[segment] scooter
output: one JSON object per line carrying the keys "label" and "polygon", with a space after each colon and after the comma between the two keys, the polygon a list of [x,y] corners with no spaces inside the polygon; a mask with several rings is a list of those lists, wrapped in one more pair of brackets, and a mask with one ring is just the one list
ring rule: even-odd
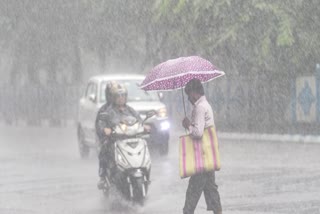
{"label": "scooter", "polygon": [[147,113],[146,117],[143,122],[139,121],[135,117],[129,116],[122,118],[121,122],[113,128],[111,136],[114,140],[114,166],[110,167],[107,170],[106,182],[102,190],[106,196],[110,196],[110,189],[114,187],[127,199],[143,205],[148,191],[148,187],[150,183],[151,159],[146,139],[150,136],[145,132],[143,123],[155,114],[154,111]]}

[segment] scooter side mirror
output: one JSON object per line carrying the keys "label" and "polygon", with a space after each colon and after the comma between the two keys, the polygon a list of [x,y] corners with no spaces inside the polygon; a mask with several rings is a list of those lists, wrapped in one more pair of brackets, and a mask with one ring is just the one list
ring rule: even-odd
{"label": "scooter side mirror", "polygon": [[146,117],[149,118],[154,117],[152,116],[156,115],[156,111],[155,110],[151,110],[146,113]]}
{"label": "scooter side mirror", "polygon": [[148,119],[156,115],[158,113],[154,110],[151,110],[146,112],[146,117],[143,122],[144,122]]}

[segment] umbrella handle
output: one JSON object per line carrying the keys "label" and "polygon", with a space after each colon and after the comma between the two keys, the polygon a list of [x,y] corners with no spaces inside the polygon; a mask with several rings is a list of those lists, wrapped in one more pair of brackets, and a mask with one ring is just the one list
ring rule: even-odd
{"label": "umbrella handle", "polygon": [[183,102],[184,114],[186,118],[186,111],[185,107],[184,94],[183,89],[181,90],[182,92],[182,96]]}
{"label": "umbrella handle", "polygon": [[[186,111],[185,106],[184,95],[183,88],[182,90],[182,96],[183,102],[184,114],[186,118]],[[185,131],[187,135],[188,133],[188,131],[185,127]]]}

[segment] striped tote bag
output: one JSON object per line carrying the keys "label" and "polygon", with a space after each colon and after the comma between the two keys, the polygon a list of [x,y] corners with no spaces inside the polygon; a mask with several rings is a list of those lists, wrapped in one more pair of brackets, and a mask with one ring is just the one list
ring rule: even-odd
{"label": "striped tote bag", "polygon": [[180,136],[179,141],[179,161],[180,177],[184,178],[207,171],[219,171],[221,166],[220,161],[220,156],[218,146],[218,142],[215,127],[212,126],[205,129],[203,135],[201,139],[193,139],[188,135]]}

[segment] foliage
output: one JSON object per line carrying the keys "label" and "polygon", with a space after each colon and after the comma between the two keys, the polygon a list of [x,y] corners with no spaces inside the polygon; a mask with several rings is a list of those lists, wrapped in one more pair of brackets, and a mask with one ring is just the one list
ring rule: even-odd
{"label": "foliage", "polygon": [[81,83],[83,76],[81,57],[83,53],[93,52],[100,61],[102,72],[107,71],[110,60],[118,58],[130,64],[141,63],[141,70],[145,71],[152,66],[162,61],[172,58],[187,55],[200,55],[211,60],[230,75],[251,75],[270,74],[280,72],[287,74],[296,73],[301,69],[313,71],[320,58],[320,16],[318,12],[318,1],[286,0],[281,1],[273,0],[246,0],[242,1],[232,0],[160,0],[150,1],[146,0],[136,1],[98,0],[94,1],[84,0],[38,0],[30,1],[8,0],[0,0],[0,47],[10,53],[12,59],[11,78],[13,82],[18,80],[19,75],[27,75],[30,81],[38,82],[39,70],[45,70],[52,81],[56,81],[57,74],[68,75],[64,68],[70,68],[74,82]]}
{"label": "foliage", "polygon": [[[248,0],[244,1],[228,0],[188,1],[189,0],[172,1],[169,2],[164,0],[158,3],[157,16],[163,18],[158,20],[168,22],[166,31],[171,31],[169,41],[179,46],[178,54],[199,54],[213,59],[227,71],[244,74],[247,72],[251,73],[259,71],[278,72],[284,72],[283,68],[283,64],[287,65],[285,72],[293,72],[289,64],[293,63],[299,67],[299,64],[304,65],[301,60],[306,58],[305,55],[309,50],[315,49],[313,53],[314,60],[319,59],[319,28],[315,29],[318,24],[315,21],[319,20],[319,16],[316,12],[317,5],[317,1],[310,1],[307,3],[299,0],[293,1],[280,1]],[[315,65],[316,61],[310,62],[311,67]],[[314,22],[306,22],[309,18]],[[280,58],[283,62],[277,62]],[[313,49],[310,45],[312,40]]]}

